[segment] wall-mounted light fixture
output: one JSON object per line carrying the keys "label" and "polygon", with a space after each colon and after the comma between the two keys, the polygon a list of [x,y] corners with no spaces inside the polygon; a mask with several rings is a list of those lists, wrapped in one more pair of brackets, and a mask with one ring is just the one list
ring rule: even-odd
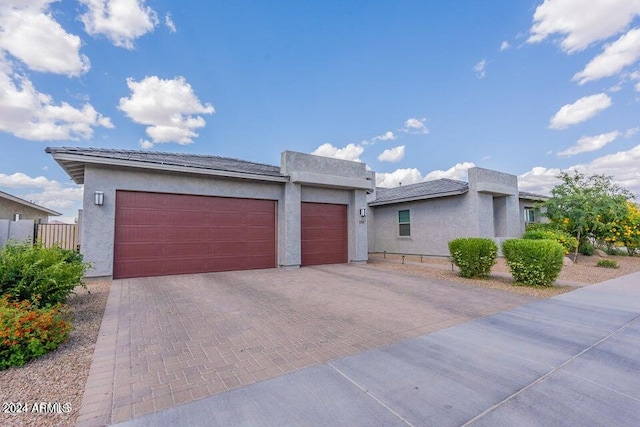
{"label": "wall-mounted light fixture", "polygon": [[366,208],[362,208],[359,210],[360,216],[364,218],[366,215]]}
{"label": "wall-mounted light fixture", "polygon": [[95,205],[99,205],[99,206],[103,205],[104,201],[104,192],[102,191],[96,191],[94,197],[94,201]]}

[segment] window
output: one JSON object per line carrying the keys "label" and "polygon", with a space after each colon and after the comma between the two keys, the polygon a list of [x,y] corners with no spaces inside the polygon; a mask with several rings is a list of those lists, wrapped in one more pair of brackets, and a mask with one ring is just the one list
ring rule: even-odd
{"label": "window", "polygon": [[398,216],[399,230],[398,235],[401,237],[411,237],[410,226],[410,210],[402,210],[398,212]]}
{"label": "window", "polygon": [[531,223],[535,222],[535,210],[534,208],[526,207],[524,209],[524,214],[525,222],[527,223]]}
{"label": "window", "polygon": [[14,221],[16,221],[20,220],[20,213],[15,213],[14,216]]}

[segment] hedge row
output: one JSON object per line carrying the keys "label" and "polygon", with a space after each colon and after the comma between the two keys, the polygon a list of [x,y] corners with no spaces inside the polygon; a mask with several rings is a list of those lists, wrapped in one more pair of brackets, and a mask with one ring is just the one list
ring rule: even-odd
{"label": "hedge row", "polygon": [[[561,244],[555,239],[536,239],[512,239],[504,241],[502,245],[503,254],[516,283],[535,286],[547,286],[552,284],[557,278],[561,270],[566,247]],[[485,278],[489,276],[492,266],[496,263],[497,246],[493,240],[486,238],[458,238],[449,242],[449,248],[452,260],[460,270],[460,276],[468,278]]]}

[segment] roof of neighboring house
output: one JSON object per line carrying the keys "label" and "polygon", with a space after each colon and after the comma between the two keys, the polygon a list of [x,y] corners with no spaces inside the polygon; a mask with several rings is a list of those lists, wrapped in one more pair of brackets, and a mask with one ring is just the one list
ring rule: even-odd
{"label": "roof of neighboring house", "polygon": [[0,198],[2,198],[28,207],[34,209],[41,211],[47,215],[54,216],[61,216],[62,214],[58,212],[42,206],[36,204],[12,195],[6,192],[0,191]]}
{"label": "roof of neighboring house", "polygon": [[419,200],[441,197],[464,194],[468,191],[468,183],[450,179],[438,179],[409,185],[390,188],[376,188],[376,199],[368,204],[372,206],[398,203]]}
{"label": "roof of neighboring house", "polygon": [[[369,205],[373,206],[391,204],[435,198],[465,194],[469,187],[467,182],[449,179],[438,179],[399,187],[389,188],[376,187],[376,199],[370,202]],[[549,200],[548,196],[541,195],[529,192],[519,191],[519,198],[529,200],[540,201]]]}
{"label": "roof of neighboring house", "polygon": [[544,201],[549,199],[550,197],[549,196],[541,195],[533,193],[523,191],[519,191],[519,198],[522,199],[537,201]]}
{"label": "roof of neighboring house", "polygon": [[223,157],[207,155],[172,153],[149,151],[91,148],[65,147],[49,147],[44,150],[52,156],[77,184],[84,184],[84,178],[85,164],[101,164],[117,166],[125,166],[141,168],[181,172],[186,172],[242,178],[250,178],[274,181],[286,181],[286,177],[280,173],[280,167],[271,165]]}

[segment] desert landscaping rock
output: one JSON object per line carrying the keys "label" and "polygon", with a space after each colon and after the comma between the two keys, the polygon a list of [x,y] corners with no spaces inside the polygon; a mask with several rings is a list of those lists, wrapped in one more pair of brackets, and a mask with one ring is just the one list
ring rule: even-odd
{"label": "desert landscaping rock", "polygon": [[[100,325],[110,287],[111,281],[105,280],[88,282],[88,291],[79,286],[68,300],[73,316],[73,329],[68,340],[54,351],[30,362],[21,367],[16,367],[0,372],[0,402],[26,404],[29,409],[29,413],[12,414],[0,413],[0,426],[73,426],[78,415]],[[40,402],[63,405],[70,404],[70,411],[61,413],[32,413],[33,405]]]}

